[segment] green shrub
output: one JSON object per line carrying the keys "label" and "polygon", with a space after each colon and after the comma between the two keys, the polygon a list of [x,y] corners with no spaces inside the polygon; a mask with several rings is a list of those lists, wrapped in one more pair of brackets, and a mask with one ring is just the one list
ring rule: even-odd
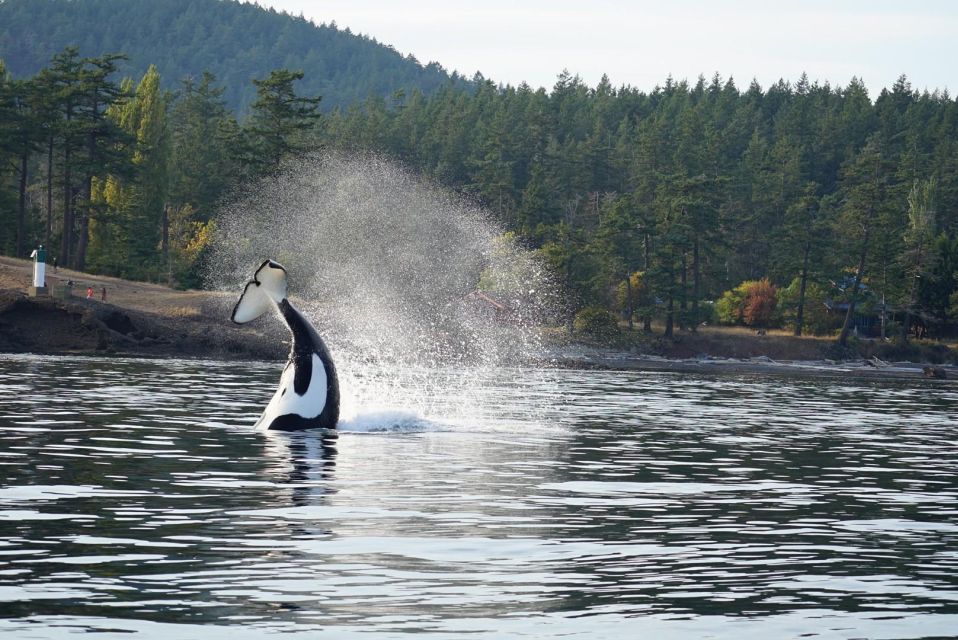
{"label": "green shrub", "polygon": [[[805,302],[803,313],[803,333],[815,335],[828,335],[834,332],[840,325],[842,320],[840,316],[828,314],[825,305],[828,296],[826,290],[818,284],[810,281],[806,283]],[[794,328],[796,322],[800,288],[800,278],[795,278],[788,286],[779,291],[779,300],[781,312],[782,322]]]}
{"label": "green shrub", "polygon": [[744,307],[744,295],[740,286],[725,292],[715,304],[715,311],[720,323],[730,325],[741,324],[742,320],[742,311]]}
{"label": "green shrub", "polygon": [[710,325],[720,322],[717,310],[717,303],[710,300],[704,300],[700,302],[699,309],[699,317],[696,319],[698,323],[704,323]]}
{"label": "green shrub", "polygon": [[620,331],[618,325],[615,315],[603,308],[594,306],[584,308],[577,313],[574,318],[573,327],[576,332],[597,338],[612,338],[618,336]]}

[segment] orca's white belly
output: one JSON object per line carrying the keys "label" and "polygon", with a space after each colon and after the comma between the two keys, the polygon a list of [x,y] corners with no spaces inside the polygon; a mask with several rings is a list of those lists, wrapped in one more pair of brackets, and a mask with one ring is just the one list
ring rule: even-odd
{"label": "orca's white belly", "polygon": [[257,429],[268,429],[275,418],[285,415],[292,414],[308,419],[318,417],[325,407],[327,396],[327,377],[323,363],[317,354],[313,353],[311,377],[305,393],[301,396],[296,393],[294,388],[295,368],[292,362],[288,363],[282,374],[280,383],[274,395],[254,427]]}

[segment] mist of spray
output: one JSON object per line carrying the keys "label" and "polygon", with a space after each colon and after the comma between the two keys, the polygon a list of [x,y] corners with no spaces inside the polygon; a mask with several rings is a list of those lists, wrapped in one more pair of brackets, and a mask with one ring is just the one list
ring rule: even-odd
{"label": "mist of spray", "polygon": [[[282,263],[289,272],[291,298],[313,321],[331,349],[342,378],[345,409],[371,406],[400,406],[425,416],[436,411],[430,402],[430,388],[437,383],[436,370],[443,368],[442,386],[458,385],[463,402],[475,395],[476,385],[498,368],[526,364],[541,353],[539,323],[556,306],[548,276],[535,259],[476,206],[380,157],[327,154],[308,157],[245,189],[221,210],[207,276],[208,287],[239,291],[254,269],[268,256]],[[452,369],[462,371],[462,376],[449,376]]]}

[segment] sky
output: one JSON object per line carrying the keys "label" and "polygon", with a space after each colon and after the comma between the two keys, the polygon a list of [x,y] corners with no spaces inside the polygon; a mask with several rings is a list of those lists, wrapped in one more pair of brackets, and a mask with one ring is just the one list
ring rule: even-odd
{"label": "sky", "polygon": [[497,83],[552,88],[559,73],[567,69],[593,87],[605,73],[614,86],[629,85],[648,92],[669,77],[694,82],[699,75],[732,77],[742,90],[755,78],[765,88],[780,79],[795,82],[804,70],[812,81],[844,86],[855,76],[863,80],[873,97],[904,73],[915,90],[948,89],[951,94],[958,92],[958,2],[951,0],[654,0],[484,0],[475,3],[446,0],[256,0],[261,4],[321,23],[335,22],[339,28],[370,36],[424,63],[435,61],[470,78],[477,71]]}

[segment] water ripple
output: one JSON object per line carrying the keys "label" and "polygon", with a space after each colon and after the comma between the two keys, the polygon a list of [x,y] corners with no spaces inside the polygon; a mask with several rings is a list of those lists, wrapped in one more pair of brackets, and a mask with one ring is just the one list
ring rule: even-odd
{"label": "water ripple", "polygon": [[952,387],[778,380],[773,387],[757,377],[709,377],[664,373],[499,371],[465,405],[484,409],[465,416],[455,395],[465,385],[442,382],[470,372],[446,370],[420,388],[421,370],[405,381],[407,393],[432,396],[405,406],[359,408],[339,433],[256,434],[249,427],[272,392],[276,372],[253,364],[0,356],[0,540],[0,635],[48,638],[92,631],[106,637],[342,637],[402,637],[424,633],[478,637],[930,638],[954,636],[958,621],[958,447],[953,436],[958,395]]}

